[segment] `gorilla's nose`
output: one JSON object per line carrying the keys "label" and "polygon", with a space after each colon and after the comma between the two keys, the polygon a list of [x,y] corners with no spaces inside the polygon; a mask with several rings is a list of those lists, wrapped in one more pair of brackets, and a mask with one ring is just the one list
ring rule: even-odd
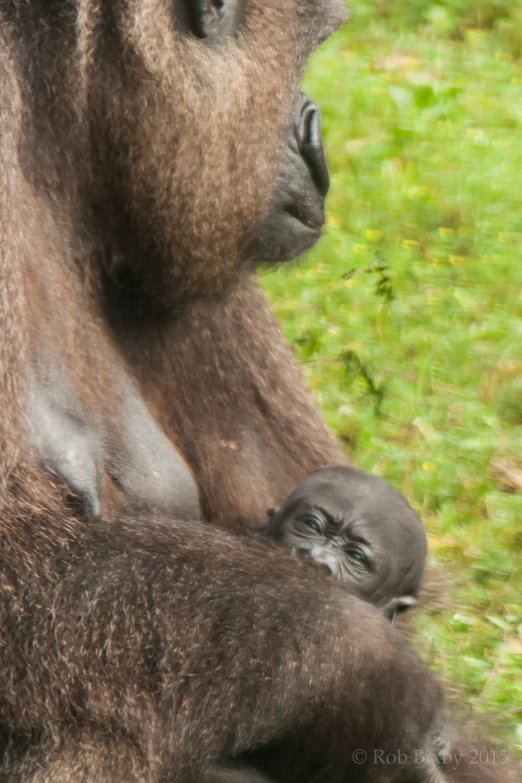
{"label": "gorilla's nose", "polygon": [[339,567],[338,558],[322,546],[314,546],[309,550],[309,554],[315,562],[325,566],[336,579],[338,577]]}
{"label": "gorilla's nose", "polygon": [[314,182],[323,199],[329,190],[330,180],[324,150],[321,128],[320,109],[305,93],[301,93],[301,102],[299,115],[297,119],[295,131],[301,154],[308,166]]}

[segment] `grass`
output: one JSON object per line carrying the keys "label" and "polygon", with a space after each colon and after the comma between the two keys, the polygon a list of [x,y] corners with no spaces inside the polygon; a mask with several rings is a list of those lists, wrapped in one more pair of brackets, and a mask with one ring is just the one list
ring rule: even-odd
{"label": "grass", "polygon": [[515,753],[522,754],[522,59],[522,3],[518,0],[471,1],[376,0],[357,3],[354,19],[315,55],[306,80],[306,89],[320,104],[332,180],[327,229],[321,243],[304,262],[263,275],[263,284],[286,333],[303,364],[304,374],[330,425],[356,464],[385,478],[404,493],[421,515],[429,532],[431,556],[449,575],[446,600],[428,608],[419,620],[419,646],[432,667],[459,691],[459,699],[503,726],[501,735]]}

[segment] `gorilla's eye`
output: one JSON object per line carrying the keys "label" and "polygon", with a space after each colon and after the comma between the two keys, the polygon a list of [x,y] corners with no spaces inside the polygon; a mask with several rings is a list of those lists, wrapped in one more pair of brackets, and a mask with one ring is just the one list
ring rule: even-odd
{"label": "gorilla's eye", "polygon": [[312,532],[321,536],[322,532],[322,527],[320,521],[314,516],[310,515],[306,515],[299,519],[301,524],[308,532]]}
{"label": "gorilla's eye", "polygon": [[211,40],[231,33],[236,13],[237,0],[186,0],[188,12],[190,16],[194,34],[199,38]]}
{"label": "gorilla's eye", "polygon": [[209,0],[208,2],[204,2],[203,19],[205,25],[209,32],[208,34],[213,32],[218,26],[224,14],[225,6],[225,0]]}
{"label": "gorilla's eye", "polygon": [[360,548],[356,547],[350,547],[346,549],[347,556],[353,560],[362,565],[367,566],[370,564],[366,555]]}

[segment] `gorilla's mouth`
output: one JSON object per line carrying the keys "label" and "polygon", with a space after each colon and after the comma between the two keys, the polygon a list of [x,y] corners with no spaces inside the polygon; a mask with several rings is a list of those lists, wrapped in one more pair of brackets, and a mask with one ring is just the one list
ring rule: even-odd
{"label": "gorilla's mouth", "polygon": [[281,261],[294,259],[314,246],[320,237],[324,223],[324,213],[321,209],[320,217],[306,212],[299,206],[292,205],[284,211],[286,211],[286,216],[283,221],[284,225],[283,233],[281,237],[281,244],[285,246],[285,254]]}
{"label": "gorilla's mouth", "polygon": [[320,234],[325,222],[324,213],[321,209],[321,213],[320,217],[306,212],[301,205],[290,204],[285,210],[288,216],[299,223],[304,229],[308,229],[318,236]]}

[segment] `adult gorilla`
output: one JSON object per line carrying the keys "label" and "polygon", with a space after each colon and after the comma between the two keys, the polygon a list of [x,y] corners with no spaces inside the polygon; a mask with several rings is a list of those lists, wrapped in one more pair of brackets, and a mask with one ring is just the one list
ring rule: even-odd
{"label": "adult gorilla", "polygon": [[[216,527],[186,521],[199,515],[197,488],[204,517],[223,526],[258,524],[267,505],[279,502],[308,470],[341,458],[304,389],[297,368],[250,274],[256,257],[286,258],[312,244],[319,231],[327,182],[315,107],[296,90],[309,53],[340,23],[343,9],[331,0],[0,0],[0,365],[2,401],[0,423],[0,718],[7,740],[0,781],[97,782],[192,780],[210,766],[213,775],[247,754],[260,771],[284,781],[347,781],[365,776],[417,779],[431,764],[413,767],[414,750],[431,750],[441,715],[439,686],[402,639],[381,617],[304,564],[300,571],[286,552],[256,549]],[[407,763],[382,770],[351,760],[356,748],[401,751]]]}

